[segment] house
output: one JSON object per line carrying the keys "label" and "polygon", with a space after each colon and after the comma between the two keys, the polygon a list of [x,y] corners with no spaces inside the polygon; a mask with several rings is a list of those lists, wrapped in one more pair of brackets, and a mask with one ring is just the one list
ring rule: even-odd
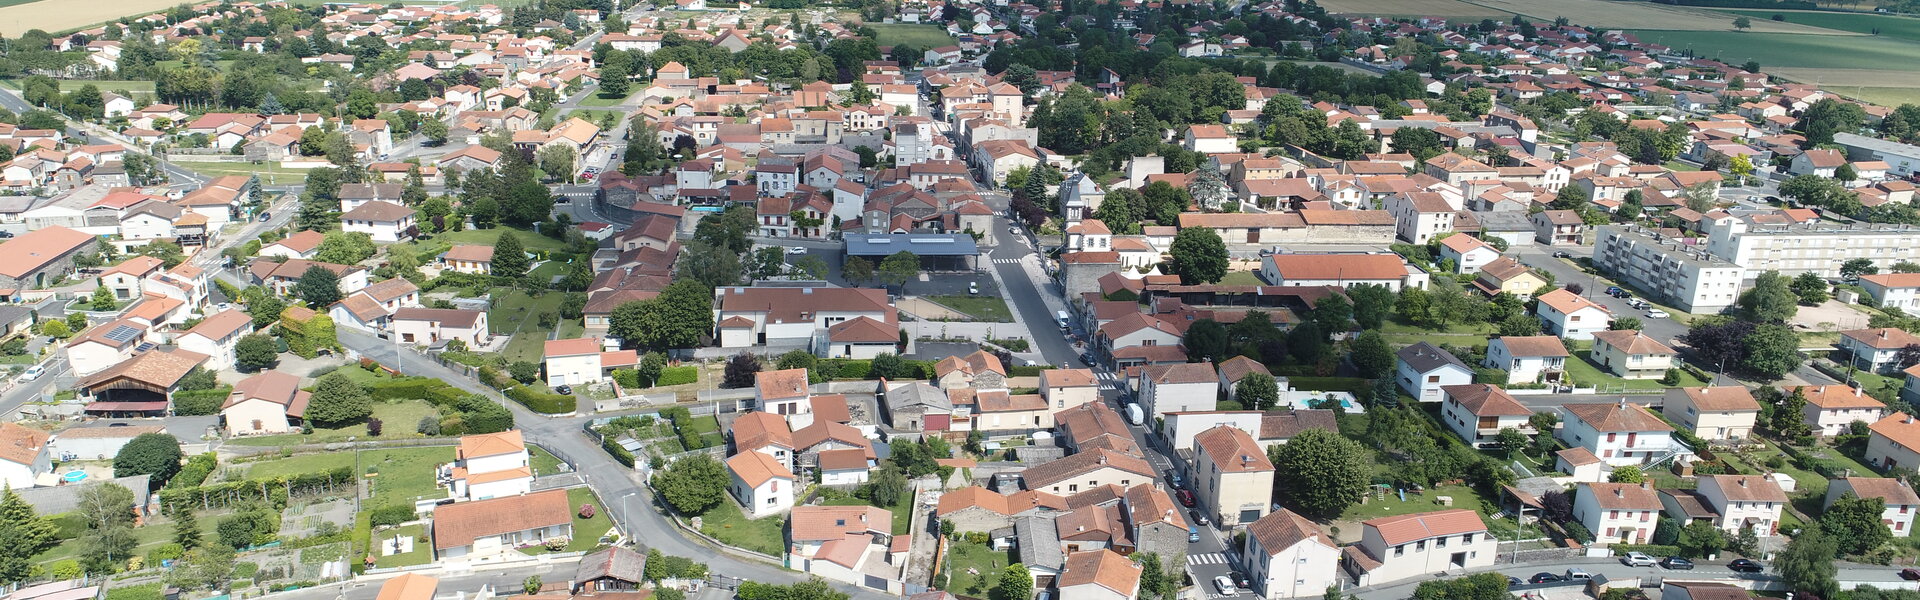
{"label": "house", "polygon": [[626,547],[611,546],[582,557],[574,573],[571,592],[590,595],[595,592],[637,592],[647,580],[645,576],[646,554]]}
{"label": "house", "polygon": [[1022,473],[1022,479],[1027,489],[1043,491],[1054,494],[1072,494],[1110,484],[1129,488],[1136,482],[1147,483],[1155,478],[1155,468],[1137,455],[1100,448],[1079,451],[1061,459],[1031,467]]}
{"label": "house", "polygon": [[22,490],[33,487],[38,476],[52,471],[52,458],[49,449],[49,433],[8,422],[0,423],[0,483],[9,489]]}
{"label": "house", "polygon": [[411,239],[417,232],[414,210],[401,205],[383,201],[370,201],[342,214],[340,218],[342,231],[349,233],[367,233],[375,242],[390,243]]}
{"label": "house", "polygon": [[1661,411],[1669,420],[1704,440],[1713,441],[1739,440],[1748,437],[1756,423],[1761,407],[1744,385],[1729,386],[1674,388],[1667,390]]}
{"label": "house", "polygon": [[1397,292],[1404,287],[1425,288],[1427,283],[1426,273],[1408,265],[1397,254],[1273,254],[1262,259],[1262,276],[1274,286],[1336,286],[1345,288],[1366,284],[1380,285]]}
{"label": "house", "polygon": [[63,348],[68,362],[77,376],[87,376],[106,370],[131,358],[136,348],[147,342],[151,332],[150,326],[131,319],[124,318],[93,327],[77,337]]}
{"label": "house", "polygon": [[260,259],[249,263],[247,271],[254,281],[269,288],[277,295],[286,296],[291,294],[293,288],[308,270],[317,267],[333,271],[338,277],[338,287],[343,295],[358,291],[368,285],[370,271],[364,267],[344,265],[299,259],[289,259],[282,262]]}
{"label": "house", "polygon": [[1266,515],[1271,504],[1275,467],[1267,458],[1265,450],[1246,431],[1230,426],[1218,426],[1195,435],[1195,452],[1193,458],[1194,489],[1203,505],[1202,510],[1213,512],[1215,521],[1223,527],[1239,527],[1258,520]]}
{"label": "house", "polygon": [[1453,509],[1386,517],[1364,521],[1361,541],[1357,544],[1344,547],[1344,569],[1355,585],[1368,586],[1419,577],[1428,577],[1434,573],[1492,566],[1496,558],[1496,543],[1478,514],[1471,510]]}
{"label": "house", "polygon": [[553,541],[565,542],[572,537],[573,512],[564,489],[553,489],[521,495],[450,504],[437,507],[432,514],[431,533],[435,558],[444,561],[461,561],[487,557]]}
{"label": "house", "polygon": [[1576,487],[1573,508],[1574,518],[1592,533],[1596,544],[1646,544],[1651,540],[1663,505],[1650,483],[1583,482]]}
{"label": "house", "polygon": [[1607,330],[1612,320],[1612,314],[1605,308],[1566,289],[1559,289],[1539,296],[1535,314],[1540,319],[1545,332],[1570,340],[1582,340],[1593,339],[1594,333]]}
{"label": "house", "polygon": [[576,338],[559,340],[548,340],[544,342],[544,369],[547,383],[552,386],[584,384],[600,381],[606,378],[610,370],[619,367],[632,367],[638,364],[638,356],[633,350],[603,351],[601,341],[597,338]]}
{"label": "house", "polygon": [[1149,421],[1170,412],[1206,411],[1215,409],[1218,392],[1218,378],[1211,363],[1179,363],[1167,365],[1149,365],[1140,370],[1138,389],[1139,402],[1145,410]]}
{"label": "house", "polygon": [[714,322],[716,326],[715,338],[723,348],[741,348],[764,345],[796,345],[802,347],[811,345],[817,333],[841,322],[864,316],[889,324],[898,324],[895,308],[890,303],[885,289],[809,287],[802,288],[725,286],[715,289]]}
{"label": "house", "polygon": [[300,380],[298,376],[275,370],[266,370],[238,382],[221,408],[221,419],[229,435],[274,435],[298,431],[310,398],[310,392],[299,389]]}
{"label": "house", "polygon": [[951,389],[967,387],[983,390],[1005,389],[1006,370],[997,356],[981,349],[964,357],[950,356],[939,361],[934,365],[935,373],[934,384],[943,389]]}
{"label": "house", "polygon": [[1247,377],[1256,374],[1271,378],[1272,374],[1264,364],[1243,355],[1233,357],[1221,362],[1218,368],[1220,388],[1224,390],[1229,401],[1238,402],[1237,398],[1238,384]]}
{"label": "house", "polygon": [[1472,382],[1474,370],[1451,353],[1444,351],[1428,342],[1423,341],[1397,350],[1396,382],[1399,388],[1421,402],[1439,402],[1443,400],[1442,388],[1451,385],[1462,385]]}
{"label": "house", "polygon": [[1546,210],[1530,216],[1535,229],[1535,242],[1542,244],[1555,246],[1584,244],[1585,234],[1587,226],[1579,214],[1571,210]]}
{"label": "house", "polygon": [[1098,384],[1093,371],[1089,369],[1048,369],[1040,372],[1039,379],[1040,394],[1051,408],[1056,411],[1068,409],[1099,400]]}
{"label": "house", "polygon": [[1795,175],[1814,175],[1825,178],[1834,178],[1838,168],[1847,164],[1847,155],[1841,151],[1828,149],[1813,149],[1808,150],[1793,158],[1789,164],[1789,172]]}
{"label": "house", "polygon": [[892,353],[900,350],[899,341],[900,329],[897,323],[889,323],[867,316],[860,316],[829,326],[826,335],[828,357],[860,360],[870,360],[882,354]]}
{"label": "house", "polygon": [[55,225],[37,229],[21,234],[0,244],[0,287],[23,290],[44,288],[75,271],[74,259],[79,255],[92,253],[98,244],[95,236],[79,231]]}
{"label": "house", "polygon": [[166,433],[162,425],[129,425],[121,421],[117,426],[102,423],[98,426],[78,426],[58,431],[51,436],[48,443],[52,456],[70,456],[78,460],[112,460],[124,446],[138,436],[150,433]]}
{"label": "house", "polygon": [[321,233],[309,230],[303,230],[271,243],[264,245],[257,254],[263,257],[274,256],[292,259],[312,259],[324,237]]}
{"label": "house", "polygon": [[1231,153],[1238,150],[1237,140],[1233,135],[1227,132],[1223,125],[1191,125],[1183,135],[1183,144],[1187,150],[1206,154],[1225,153]]}
{"label": "house", "polygon": [[1501,253],[1492,245],[1468,235],[1449,235],[1440,241],[1440,259],[1445,260],[1453,260],[1455,265],[1454,273],[1469,274],[1476,274],[1486,265],[1502,257]]}
{"label": "house", "polygon": [[1481,267],[1471,284],[1477,289],[1491,297],[1503,293],[1508,293],[1523,301],[1531,299],[1534,293],[1547,285],[1547,281],[1514,258],[1503,256]]}
{"label": "house", "polygon": [[471,349],[484,348],[491,344],[493,337],[488,324],[488,312],[473,310],[406,307],[395,310],[389,318],[392,333],[400,343],[434,346],[444,342],[459,341]]}
{"label": "house", "polygon": [[1024,515],[1061,513],[1070,509],[1066,498],[1044,492],[1025,490],[1004,495],[979,486],[968,487],[942,493],[935,509],[935,516],[943,522],[953,522],[957,531],[986,533],[1012,526],[1015,518]]}
{"label": "house", "polygon": [[433,600],[438,587],[438,579],[433,577],[417,573],[404,573],[387,580],[382,583],[375,600]]}
{"label": "house", "polygon": [[1561,440],[1571,447],[1585,448],[1606,463],[1617,466],[1638,465],[1662,459],[1676,453],[1691,453],[1690,449],[1674,440],[1671,427],[1643,406],[1627,403],[1624,399],[1617,403],[1584,403],[1563,405],[1567,418],[1558,434]]}
{"label": "house", "polygon": [[1487,384],[1444,385],[1441,389],[1445,399],[1442,405],[1441,420],[1465,441],[1477,448],[1485,447],[1494,443],[1496,437],[1502,430],[1510,428],[1526,433],[1535,432],[1529,421],[1533,412],[1498,386]]}
{"label": "house", "polygon": [[873,462],[867,459],[865,450],[856,448],[820,451],[816,462],[821,484],[844,489],[851,489],[869,481]]}
{"label": "house", "polygon": [[1052,429],[1053,425],[1052,412],[1043,398],[1037,394],[1011,394],[1005,390],[980,390],[972,388],[959,388],[949,391],[949,396],[962,398],[956,405],[972,405],[974,413],[970,418],[973,430],[982,432],[988,439],[998,439],[1013,436],[1021,436]]}
{"label": "house", "polygon": [[897,384],[885,390],[881,404],[887,414],[887,423],[896,429],[904,432],[945,431],[951,427],[954,414],[954,407],[946,393],[926,383],[916,382]]}
{"label": "house", "polygon": [[1756,598],[1747,589],[1733,584],[1711,582],[1666,580],[1660,587],[1660,593],[1663,600],[1752,600]]}
{"label": "house", "polygon": [[240,338],[255,331],[252,317],[239,309],[229,309],[207,317],[184,333],[175,337],[175,343],[180,348],[209,356],[206,367],[213,370],[233,369],[235,362],[235,348]]}
{"label": "house", "polygon": [[504,432],[464,436],[460,438],[456,451],[456,460],[445,467],[450,490],[454,497],[470,500],[477,500],[525,494],[531,491],[534,475],[531,469],[531,457],[520,430],[509,430]]}
{"label": "house", "polygon": [[1841,331],[1841,339],[1834,345],[1845,354],[1856,368],[1875,373],[1886,374],[1894,373],[1909,365],[1900,365],[1899,354],[1907,347],[1920,344],[1920,337],[1895,327]]}
{"label": "house", "polygon": [[1718,517],[1713,525],[1729,534],[1737,534],[1743,529],[1751,528],[1758,537],[1767,537],[1777,534],[1783,508],[1789,501],[1787,494],[1773,479],[1759,475],[1704,475],[1698,478],[1696,493]]}
{"label": "house", "polygon": [[1107,549],[1068,553],[1062,571],[1054,581],[1061,600],[1134,600],[1137,596],[1142,567],[1117,552]]}
{"label": "house", "polygon": [[1281,509],[1271,513],[1247,526],[1247,548],[1242,557],[1244,569],[1258,594],[1267,599],[1319,596],[1336,583],[1341,551],[1334,539],[1314,523],[1289,510]]}
{"label": "house", "polygon": [[1920,512],[1920,497],[1905,481],[1895,478],[1861,477],[1843,477],[1830,480],[1824,502],[1823,509],[1849,494],[1859,498],[1880,499],[1883,503],[1882,521],[1895,537],[1909,537],[1912,533],[1916,514]]}
{"label": "house", "polygon": [[1920,464],[1920,423],[1916,423],[1914,418],[1904,413],[1896,412],[1869,425],[1869,435],[1866,457],[1869,464],[1887,471],[1904,466],[1910,468]]}
{"label": "house", "polygon": [[811,424],[812,420],[809,416],[804,422],[796,422],[795,416],[811,413],[811,393],[808,383],[808,373],[806,369],[795,368],[771,371],[762,371],[755,373],[755,399],[758,410],[784,416],[795,430]]}
{"label": "house", "polygon": [[862,580],[863,566],[886,560],[887,541],[891,539],[892,513],[885,509],[867,506],[808,506],[795,506],[787,522],[787,554],[791,567],[828,578],[853,583]]}
{"label": "house", "polygon": [[726,461],[731,480],[729,491],[741,505],[749,518],[759,518],[788,511],[793,507],[796,477],[783,462],[765,453],[752,451],[737,453]]}
{"label": "house", "polygon": [[455,272],[485,275],[491,274],[491,265],[494,249],[491,245],[474,245],[456,244],[438,257],[440,266]]}
{"label": "house", "polygon": [[1880,419],[1885,404],[1867,395],[1859,388],[1837,385],[1800,386],[1786,393],[1802,396],[1807,401],[1803,406],[1804,419],[1814,435],[1833,436],[1844,434],[1852,422],[1873,422]]}
{"label": "house", "polygon": [[1885,273],[1859,276],[1859,284],[1880,307],[1900,309],[1910,314],[1920,310],[1920,273]]}
{"label": "house", "polygon": [[1669,370],[1674,368],[1674,350],[1637,330],[1608,330],[1591,333],[1593,344],[1590,357],[1604,369],[1624,379],[1659,379]]}
{"label": "house", "polygon": [[1562,380],[1566,370],[1565,364],[1569,354],[1562,340],[1553,336],[1500,336],[1489,340],[1483,366],[1507,372],[1509,383],[1556,383]]}

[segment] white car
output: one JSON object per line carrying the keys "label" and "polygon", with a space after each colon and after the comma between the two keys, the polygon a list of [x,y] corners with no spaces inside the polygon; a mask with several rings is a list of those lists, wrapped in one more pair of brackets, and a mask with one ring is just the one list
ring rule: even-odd
{"label": "white car", "polygon": [[44,372],[44,368],[39,365],[33,365],[26,369],[19,377],[17,381],[22,383],[32,381],[41,376]]}
{"label": "white car", "polygon": [[1017,227],[1013,227],[1009,229],[1009,233],[1016,236],[1021,234],[1021,229]]}
{"label": "white car", "polygon": [[970,282],[968,292],[971,295],[979,295],[979,287],[977,282]]}
{"label": "white car", "polygon": [[1648,308],[1645,313],[1648,317],[1655,318],[1667,318],[1671,316],[1668,312],[1658,308]]}
{"label": "white car", "polygon": [[805,247],[797,246],[786,248],[786,253],[790,255],[800,255],[805,254],[809,251]]}
{"label": "white car", "polygon": [[1221,595],[1226,596],[1238,595],[1238,589],[1229,577],[1222,575],[1214,577],[1212,581],[1215,586]]}
{"label": "white car", "polygon": [[1656,563],[1655,559],[1648,555],[1641,552],[1628,552],[1621,560],[1622,564],[1633,567],[1639,567],[1652,566]]}

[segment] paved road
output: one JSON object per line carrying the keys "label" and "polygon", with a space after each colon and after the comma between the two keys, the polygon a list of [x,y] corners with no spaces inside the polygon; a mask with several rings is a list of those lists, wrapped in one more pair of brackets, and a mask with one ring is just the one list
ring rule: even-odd
{"label": "paved road", "polygon": [[1607,308],[1617,317],[1628,316],[1640,319],[1643,325],[1643,332],[1659,341],[1669,344],[1687,331],[1687,326],[1671,318],[1655,318],[1647,316],[1644,311],[1629,306],[1626,301],[1606,295],[1604,290],[1611,285],[1598,277],[1585,272],[1570,259],[1554,258],[1552,252],[1565,251],[1577,258],[1591,258],[1592,247],[1552,247],[1528,244],[1516,247],[1511,251],[1523,264],[1552,273],[1560,287],[1577,282],[1583,287],[1583,296]]}
{"label": "paved road", "polygon": [[[1725,569],[1722,561],[1702,562],[1692,571],[1670,571],[1657,567],[1629,567],[1612,558],[1578,558],[1549,564],[1505,564],[1491,568],[1475,569],[1471,572],[1493,571],[1524,580],[1539,572],[1563,573],[1569,567],[1578,567],[1595,576],[1605,576],[1610,579],[1641,578],[1643,582],[1650,578],[1667,578],[1694,580],[1723,579],[1747,579],[1759,581],[1771,581],[1777,578],[1770,572],[1753,575],[1737,574]],[[1838,569],[1837,579],[1848,582],[1866,582],[1881,588],[1909,588],[1910,584],[1899,579],[1895,568],[1841,562]],[[1451,573],[1443,577],[1409,579],[1397,583],[1350,591],[1349,596],[1365,600],[1400,600],[1412,597],[1412,593],[1419,583],[1431,579],[1450,578],[1461,574]],[[1578,587],[1567,587],[1559,590],[1578,590]]]}

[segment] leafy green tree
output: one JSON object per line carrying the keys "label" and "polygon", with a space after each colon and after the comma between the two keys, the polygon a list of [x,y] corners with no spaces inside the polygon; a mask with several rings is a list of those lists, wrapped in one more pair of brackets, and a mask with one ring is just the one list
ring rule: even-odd
{"label": "leafy green tree", "polygon": [[1788,544],[1786,549],[1776,557],[1773,567],[1780,578],[1791,590],[1814,594],[1821,598],[1835,598],[1839,590],[1835,557],[1839,551],[1838,544],[1818,526],[1806,528]]}
{"label": "leafy green tree", "polygon": [[1524,451],[1528,444],[1527,435],[1512,427],[1506,427],[1499,430],[1495,438],[1496,444],[1509,459]]}
{"label": "leafy green tree", "polygon": [[1377,379],[1389,375],[1396,364],[1393,350],[1378,330],[1368,330],[1361,333],[1351,345],[1350,359],[1362,377]]}
{"label": "leafy green tree", "polygon": [[117,303],[111,290],[104,285],[101,285],[95,288],[90,300],[91,308],[96,311],[109,311],[113,310],[117,307]]}
{"label": "leafy green tree", "polygon": [[314,310],[323,311],[342,298],[338,274],[323,266],[315,264],[307,269],[293,287],[292,292]]}
{"label": "leafy green tree", "polygon": [[1817,274],[1812,272],[1804,272],[1794,278],[1790,286],[1792,291],[1798,298],[1801,304],[1812,306],[1821,304],[1829,299],[1829,287],[1826,281]]}
{"label": "leafy green tree", "polygon": [[1756,374],[1777,378],[1799,367],[1805,359],[1798,351],[1799,339],[1796,333],[1785,325],[1767,324],[1758,326],[1743,341],[1745,356],[1740,366]]}
{"label": "leafy green tree", "polygon": [[279,320],[286,307],[285,303],[277,297],[264,292],[263,288],[255,287],[249,288],[248,292],[261,291],[256,297],[251,295],[246,300],[246,312],[252,317],[254,325],[257,330],[263,330]]}
{"label": "leafy green tree", "polygon": [[1864,275],[1876,274],[1879,270],[1870,259],[1862,258],[1857,258],[1846,261],[1841,268],[1841,273],[1843,278],[1851,279]]}
{"label": "leafy green tree", "polygon": [[1031,574],[1025,565],[1018,563],[1013,563],[1005,567],[999,579],[999,600],[1028,600],[1032,597],[1033,579]]}
{"label": "leafy green tree", "polygon": [[1744,319],[1762,323],[1783,323],[1792,318],[1797,312],[1798,297],[1793,293],[1788,279],[1777,271],[1767,271],[1756,277],[1754,287],[1741,294],[1736,302]]}
{"label": "leafy green tree", "polygon": [[1278,387],[1276,377],[1266,373],[1255,372],[1246,376],[1239,381],[1236,388],[1235,397],[1244,408],[1255,410],[1268,410],[1274,408],[1278,400]]}
{"label": "leafy green tree", "polygon": [[1541,329],[1540,321],[1536,316],[1524,314],[1513,314],[1499,322],[1499,335],[1504,337],[1509,336],[1515,337],[1540,335]]}
{"label": "leafy green tree", "polygon": [[1230,357],[1229,339],[1226,327],[1211,319],[1202,319],[1192,323],[1182,338],[1189,355],[1199,360],[1216,363]]}
{"label": "leafy green tree", "polygon": [[133,531],[135,496],[130,489],[115,483],[107,482],[86,487],[80,491],[80,502],[77,511],[86,523],[88,530],[80,540],[80,554],[84,565],[88,573],[105,573],[120,570],[133,554],[138,542]]}
{"label": "leafy green tree", "polygon": [[1116,234],[1130,234],[1139,232],[1140,223],[1147,215],[1147,200],[1139,191],[1128,188],[1117,188],[1108,192],[1093,216],[1101,220]]}
{"label": "leafy green tree", "polygon": [[1177,233],[1170,247],[1170,270],[1181,277],[1183,283],[1191,285],[1216,283],[1226,275],[1230,257],[1224,243],[1215,231],[1207,228],[1184,228]]}
{"label": "leafy green tree", "polygon": [[57,527],[49,520],[39,516],[33,507],[8,487],[0,495],[0,539],[6,540],[6,544],[0,546],[0,582],[15,583],[27,580],[32,574],[33,568],[32,557],[56,545]]}
{"label": "leafy green tree", "polygon": [[138,436],[123,446],[113,460],[115,477],[128,477],[147,474],[155,488],[164,485],[181,467],[182,453],[179,440],[167,433],[146,433]]}
{"label": "leafy green tree", "polygon": [[1354,319],[1361,329],[1378,329],[1387,317],[1391,315],[1396,298],[1393,292],[1385,286],[1376,284],[1363,284],[1346,289],[1346,294],[1352,299]]}
{"label": "leafy green tree", "polygon": [[1890,541],[1892,536],[1887,526],[1880,521],[1886,504],[1879,498],[1861,498],[1847,492],[1824,511],[1819,520],[1819,528],[1829,534],[1840,551],[1848,555],[1863,555]]}
{"label": "leafy green tree", "polygon": [[843,262],[842,271],[843,278],[852,283],[857,284],[870,281],[874,278],[874,266],[872,262],[864,258],[858,257],[849,257]]}
{"label": "leafy green tree", "polygon": [[516,279],[524,276],[530,266],[530,261],[520,240],[511,230],[503,230],[495,243],[491,266],[492,276]]}
{"label": "leafy green tree", "polygon": [[1276,468],[1276,486],[1289,505],[1304,515],[1323,518],[1335,516],[1362,498],[1371,480],[1373,464],[1370,454],[1356,442],[1324,430],[1310,429],[1296,436],[1286,444],[1273,447],[1268,451]]}
{"label": "leafy green tree", "polygon": [[180,545],[183,549],[191,550],[201,546],[203,537],[198,520],[193,510],[192,505],[183,503],[178,505],[169,516],[174,522],[172,538],[174,543]]}
{"label": "leafy green tree", "polygon": [[920,276],[920,262],[919,257],[910,251],[902,250],[883,259],[878,267],[878,274],[883,283],[899,287],[904,290],[906,283]]}
{"label": "leafy green tree", "polygon": [[652,483],[669,505],[679,512],[689,515],[699,515],[723,501],[731,479],[723,465],[710,455],[702,453],[688,456],[674,461],[655,475]]}
{"label": "leafy green tree", "polygon": [[323,376],[317,381],[311,394],[306,417],[321,426],[336,427],[363,420],[371,414],[371,396],[363,386],[343,373],[338,371]]}
{"label": "leafy green tree", "polygon": [[1629,465],[1615,468],[1609,475],[1609,481],[1615,483],[1641,483],[1645,480],[1645,476],[1638,467]]}
{"label": "leafy green tree", "polygon": [[908,478],[897,468],[885,468],[880,471],[866,487],[869,499],[874,506],[887,507],[894,506],[909,496],[910,492]]}
{"label": "leafy green tree", "polygon": [[337,231],[325,234],[322,241],[315,251],[314,261],[352,265],[372,257],[378,250],[370,236],[365,233],[350,233]]}

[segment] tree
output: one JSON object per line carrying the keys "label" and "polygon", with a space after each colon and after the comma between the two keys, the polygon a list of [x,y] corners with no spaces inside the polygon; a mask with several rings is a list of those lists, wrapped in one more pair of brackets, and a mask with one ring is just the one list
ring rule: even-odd
{"label": "tree", "polygon": [[1623,316],[1615,318],[1609,325],[1609,330],[1613,330],[1617,331],[1628,330],[1638,331],[1643,329],[1643,323],[1639,318]]}
{"label": "tree", "polygon": [[1526,448],[1528,440],[1525,434],[1512,427],[1504,427],[1499,430],[1495,437],[1495,443],[1510,460]]}
{"label": "tree", "polygon": [[293,288],[294,294],[315,310],[322,311],[341,299],[342,294],[339,288],[339,276],[330,269],[317,264],[307,268]]}
{"label": "tree", "polygon": [[133,492],[118,484],[109,482],[90,486],[81,490],[78,511],[87,524],[89,530],[81,539],[80,553],[87,572],[102,573],[119,570],[131,556],[138,543],[132,530],[136,500]]}
{"label": "tree", "polygon": [[321,426],[335,427],[355,422],[367,418],[371,413],[371,397],[365,388],[342,372],[337,371],[323,376],[317,381],[311,394],[306,417]]}
{"label": "tree", "polygon": [[1192,323],[1183,337],[1183,344],[1192,358],[1204,361],[1217,363],[1231,357],[1227,328],[1213,319],[1202,319]]}
{"label": "tree", "polygon": [[1609,474],[1609,481],[1613,483],[1627,483],[1631,484],[1644,482],[1645,476],[1638,467],[1629,465],[1617,467]]}
{"label": "tree", "polygon": [[741,352],[729,358],[726,364],[721,387],[728,389],[736,389],[752,387],[755,383],[756,375],[762,368],[757,357],[747,352]]}
{"label": "tree", "polygon": [[1705,557],[1717,554],[1725,547],[1724,533],[1709,520],[1697,519],[1682,529],[1679,546],[1683,555],[1695,558]]}
{"label": "tree", "polygon": [[1183,283],[1190,285],[1209,284],[1217,282],[1226,275],[1230,257],[1223,241],[1211,228],[1182,228],[1176,235],[1170,247],[1170,270],[1181,277]]}
{"label": "tree", "polygon": [[710,455],[699,453],[676,460],[654,476],[652,484],[655,489],[659,490],[664,500],[679,512],[689,515],[699,515],[723,501],[727,488],[730,484],[730,477],[722,464]]}
{"label": "tree", "polygon": [[1108,192],[1093,216],[1105,223],[1115,234],[1131,234],[1139,231],[1140,223],[1148,215],[1146,199],[1140,192],[1129,188],[1117,188]]}
{"label": "tree", "polygon": [[1751,28],[1751,20],[1745,16],[1740,16],[1733,19],[1732,24],[1737,30],[1744,31]]}
{"label": "tree", "polygon": [[1758,326],[1743,341],[1745,357],[1739,366],[1754,373],[1776,379],[1800,366],[1805,358],[1798,352],[1799,339],[1796,333],[1785,325],[1768,324]]}
{"label": "tree", "polygon": [[873,280],[874,275],[873,263],[865,258],[857,257],[849,257],[844,262],[842,268],[842,275],[848,282],[856,284]]}
{"label": "tree", "polygon": [[1254,410],[1268,410],[1273,408],[1278,400],[1278,389],[1276,377],[1266,373],[1255,372],[1244,377],[1238,382],[1235,394],[1239,402],[1244,408]]}
{"label": "tree", "polygon": [[191,504],[178,504],[169,516],[174,522],[172,538],[174,543],[179,544],[183,549],[190,550],[200,547],[202,543],[202,534]]}
{"label": "tree", "polygon": [[56,542],[57,527],[49,520],[38,516],[35,509],[9,487],[0,493],[0,539],[6,540],[6,544],[0,546],[0,582],[13,583],[24,581],[31,576],[33,571],[31,559],[36,555],[54,546]]}
{"label": "tree", "polygon": [[329,232],[323,236],[322,242],[315,250],[314,261],[351,265],[365,260],[373,256],[378,250],[368,233]]}
{"label": "tree", "polygon": [[1541,330],[1540,322],[1536,316],[1522,313],[1512,315],[1501,321],[1499,325],[1499,335],[1518,337],[1539,335]]}
{"label": "tree", "polygon": [[1803,417],[1803,412],[1806,401],[1803,388],[1796,387],[1791,393],[1782,395],[1776,393],[1777,399],[1774,403],[1768,425],[1776,434],[1789,438],[1807,435],[1810,430]]}
{"label": "tree", "polygon": [[903,291],[907,282],[916,278],[920,275],[920,262],[919,257],[910,251],[903,250],[890,255],[882,260],[878,267],[878,275],[882,282],[888,285],[900,287]]}
{"label": "tree", "polygon": [[522,243],[512,230],[503,230],[495,243],[491,267],[491,271],[494,276],[516,279],[525,275],[530,265],[530,261],[526,255]]}
{"label": "tree", "polygon": [[1817,274],[1812,272],[1804,272],[1794,278],[1790,286],[1791,290],[1798,298],[1801,304],[1810,306],[1822,304],[1829,299],[1829,287],[1826,281]]}
{"label": "tree", "polygon": [[553,145],[539,151],[537,156],[539,168],[547,177],[567,181],[572,179],[574,163],[577,155],[573,149],[563,145]]}
{"label": "tree", "polygon": [[1392,349],[1378,330],[1368,330],[1361,333],[1351,344],[1350,359],[1362,377],[1371,378],[1382,378],[1391,373],[1396,360]]}
{"label": "tree", "polygon": [[113,460],[115,477],[127,477],[139,475],[148,475],[154,487],[159,487],[180,470],[183,454],[180,448],[180,441],[167,433],[146,433],[136,437],[122,447]]}
{"label": "tree", "polygon": [[1393,292],[1382,284],[1363,284],[1346,289],[1346,293],[1353,301],[1353,318],[1361,329],[1378,329],[1392,310],[1396,299]]}
{"label": "tree", "polygon": [[1805,593],[1811,593],[1823,599],[1834,598],[1839,591],[1839,585],[1836,579],[1837,568],[1835,559],[1839,550],[1835,541],[1819,527],[1808,527],[1791,541],[1786,548],[1774,561],[1774,569],[1790,590]]}
{"label": "tree", "polygon": [[448,126],[437,118],[429,118],[423,122],[420,132],[426,139],[429,146],[442,146],[448,141],[450,133]]}
{"label": "tree", "polygon": [[1370,482],[1373,463],[1370,453],[1354,441],[1320,429],[1311,429],[1299,434],[1286,444],[1273,447],[1269,453],[1276,467],[1276,485],[1284,498],[1304,516],[1327,518],[1337,515],[1363,497]]}
{"label": "tree", "polygon": [[1840,271],[1843,278],[1848,280],[1855,279],[1863,275],[1868,275],[1875,274],[1879,271],[1872,261],[1866,258],[1855,258],[1844,262]]}
{"label": "tree", "polygon": [[1788,279],[1777,271],[1768,271],[1759,275],[1755,280],[1754,287],[1741,294],[1736,302],[1743,318],[1760,323],[1782,323],[1793,317],[1797,312],[1798,297],[1793,293]]}
{"label": "tree", "polygon": [[893,506],[909,495],[910,491],[910,484],[906,476],[897,468],[887,468],[881,470],[866,487],[869,500],[876,506]]}
{"label": "tree", "polygon": [[40,334],[48,336],[61,338],[63,339],[71,335],[71,330],[66,321],[56,319],[43,322],[40,327]]}
{"label": "tree", "polygon": [[1005,567],[999,579],[998,591],[1000,596],[999,600],[1029,600],[1032,596],[1033,578],[1029,571],[1024,564],[1014,563]]}
{"label": "tree", "polygon": [[1886,525],[1881,522],[1881,516],[1885,508],[1885,502],[1879,498],[1861,498],[1849,492],[1833,502],[1822,514],[1819,520],[1819,528],[1830,535],[1840,552],[1850,555],[1862,555],[1879,547],[1891,539],[1891,533]]}

